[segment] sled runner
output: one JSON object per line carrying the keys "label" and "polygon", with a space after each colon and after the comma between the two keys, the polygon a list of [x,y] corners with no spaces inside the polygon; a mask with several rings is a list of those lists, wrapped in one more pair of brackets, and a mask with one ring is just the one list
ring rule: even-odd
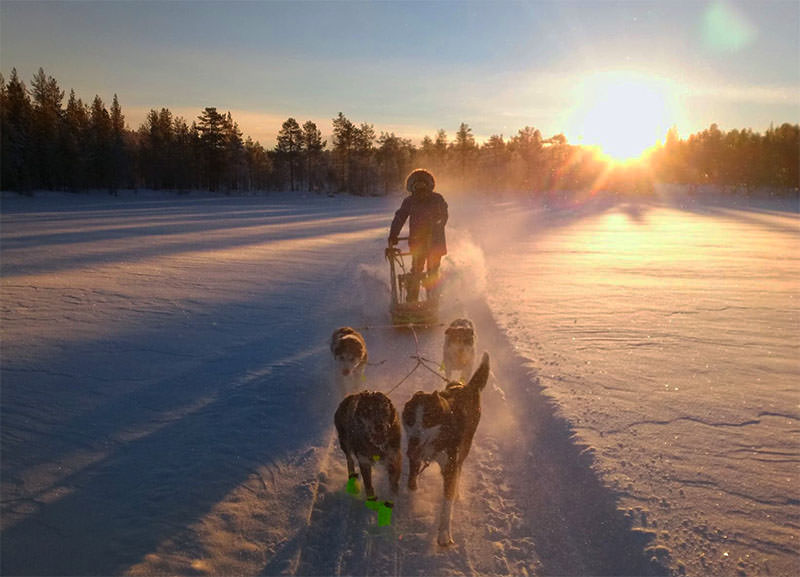
{"label": "sled runner", "polygon": [[[416,292],[419,296],[417,300],[409,300],[409,290],[414,282],[418,288],[423,283],[425,274],[421,276],[412,274],[410,263],[412,253],[396,247],[389,247],[384,251],[390,270],[391,300],[390,310],[393,326],[429,326],[438,322],[438,302],[431,298],[426,290],[412,290],[412,295]],[[407,241],[408,237],[399,237],[399,241]]]}

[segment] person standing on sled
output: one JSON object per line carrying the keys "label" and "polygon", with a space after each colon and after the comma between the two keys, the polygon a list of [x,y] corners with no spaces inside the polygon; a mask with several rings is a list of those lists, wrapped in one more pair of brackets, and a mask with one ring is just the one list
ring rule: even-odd
{"label": "person standing on sled", "polygon": [[448,218],[448,206],[443,197],[434,191],[435,181],[431,173],[423,169],[416,169],[407,177],[406,188],[410,195],[405,198],[396,213],[391,224],[387,246],[392,247],[397,244],[399,235],[407,219],[409,220],[409,248],[412,258],[411,270],[412,280],[407,290],[407,297],[410,302],[417,301],[419,297],[419,283],[423,282],[428,300],[437,301],[439,294],[438,284],[440,261],[447,252],[445,234],[445,228]]}

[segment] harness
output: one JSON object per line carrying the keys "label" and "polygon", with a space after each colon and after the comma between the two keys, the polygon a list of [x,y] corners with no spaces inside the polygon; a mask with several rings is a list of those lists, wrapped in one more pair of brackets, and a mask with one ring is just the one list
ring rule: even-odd
{"label": "harness", "polygon": [[385,393],[387,396],[399,387],[421,366],[423,367],[444,381],[448,382],[446,378],[441,375],[437,370],[431,367],[431,365],[435,367],[437,366],[435,362],[422,356],[420,353],[418,336],[414,327],[410,326],[415,343],[416,354],[410,356],[409,358],[417,360],[415,366],[410,370],[408,374],[389,390]]}

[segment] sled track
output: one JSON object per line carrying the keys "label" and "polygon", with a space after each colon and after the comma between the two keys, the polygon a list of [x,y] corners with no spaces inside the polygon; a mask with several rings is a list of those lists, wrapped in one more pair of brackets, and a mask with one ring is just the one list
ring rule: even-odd
{"label": "sled track", "polygon": [[[365,507],[363,493],[357,497],[347,494],[345,490],[346,470],[343,464],[335,434],[332,435],[317,481],[318,485],[309,513],[306,533],[292,572],[297,575],[391,575],[395,576],[425,574],[430,571],[430,555],[437,555],[434,531],[437,509],[432,509],[426,498],[417,503],[416,495],[409,496],[404,490],[397,498],[391,526],[378,528],[375,513]],[[466,551],[457,547],[450,550],[442,550],[443,570],[457,574],[476,574]],[[386,485],[381,476],[383,471],[377,470],[376,486],[379,490]]]}

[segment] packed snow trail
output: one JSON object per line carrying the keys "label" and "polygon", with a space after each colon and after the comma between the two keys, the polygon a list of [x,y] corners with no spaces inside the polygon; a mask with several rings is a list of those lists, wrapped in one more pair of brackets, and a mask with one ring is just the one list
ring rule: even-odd
{"label": "packed snow trail", "polygon": [[[382,251],[392,205],[384,199],[121,199],[68,197],[17,199],[3,207],[2,574],[340,574],[387,575],[644,574],[660,572],[594,475],[589,463],[538,388],[537,377],[509,347],[486,306],[480,253],[454,222],[443,321],[467,315],[477,323],[479,350],[490,351],[494,377],[484,394],[484,413],[462,476],[454,517],[455,547],[439,549],[434,538],[442,480],[435,464],[423,473],[416,495],[401,489],[391,527],[380,528],[360,500],[344,493],[344,460],[333,433],[332,416],[338,400],[330,384],[328,338],[334,328],[348,323],[363,330],[372,356],[366,386],[387,391],[409,371],[416,353],[439,360],[444,327],[412,334],[387,327],[388,293]],[[415,390],[441,388],[441,380],[421,369],[390,395],[399,410]],[[379,496],[386,494],[384,475],[378,472]]]}

